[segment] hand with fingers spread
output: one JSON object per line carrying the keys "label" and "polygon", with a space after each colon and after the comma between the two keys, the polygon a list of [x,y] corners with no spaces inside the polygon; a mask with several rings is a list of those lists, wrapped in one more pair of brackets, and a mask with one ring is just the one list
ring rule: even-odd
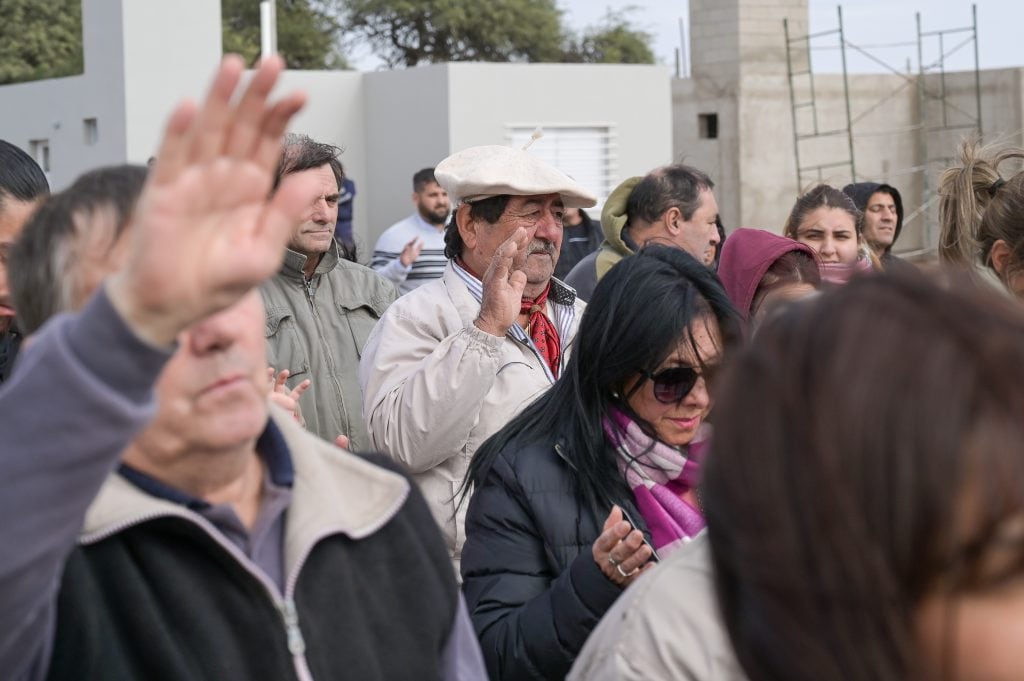
{"label": "hand with fingers spread", "polygon": [[230,55],[223,60],[206,97],[198,107],[189,101],[178,106],[167,124],[155,163],[135,211],[130,249],[125,267],[108,282],[107,293],[114,307],[141,339],[164,346],[189,324],[230,305],[279,269],[290,233],[307,197],[298,182],[284,182],[268,201],[285,127],[304,104],[305,96],[296,92],[271,105],[267,99],[284,66],[277,56],[264,59],[237,102],[232,101],[245,65],[239,57]]}
{"label": "hand with fingers spread", "polygon": [[593,558],[607,579],[624,588],[630,584],[641,574],[655,565],[650,559],[653,554],[651,547],[646,543],[642,532],[633,528],[623,518],[622,510],[615,505],[603,525],[603,530],[592,546]]}
{"label": "hand with fingers spread", "polygon": [[496,336],[504,336],[510,327],[515,324],[520,313],[522,297],[527,281],[526,275],[521,269],[529,239],[528,232],[520,226],[509,238],[498,247],[483,277],[482,284],[483,288],[481,309],[474,323],[479,329]]}
{"label": "hand with fingers spread", "polygon": [[418,259],[423,247],[423,242],[419,237],[415,237],[403,247],[399,257],[401,263],[405,268],[410,266]]}
{"label": "hand with fingers spread", "polygon": [[296,421],[301,425],[305,425],[298,398],[312,385],[311,379],[305,379],[293,389],[288,388],[286,381],[290,374],[287,369],[276,372],[273,367],[267,367],[269,383],[269,397],[272,402],[292,413]]}

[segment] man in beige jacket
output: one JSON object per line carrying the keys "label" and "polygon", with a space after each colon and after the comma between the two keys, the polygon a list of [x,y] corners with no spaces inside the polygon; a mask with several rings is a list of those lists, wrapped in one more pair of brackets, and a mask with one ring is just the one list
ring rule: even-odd
{"label": "man in beige jacket", "polygon": [[552,277],[562,239],[562,213],[565,207],[591,207],[597,199],[563,173],[526,152],[496,145],[466,149],[447,158],[435,168],[437,180],[458,206],[445,234],[447,265],[442,278],[416,289],[395,302],[380,320],[364,347],[359,374],[366,424],[373,447],[387,453],[411,469],[445,535],[457,570],[462,553],[465,504],[456,517],[457,495],[474,451],[557,378],[577,329],[584,306],[572,290]]}

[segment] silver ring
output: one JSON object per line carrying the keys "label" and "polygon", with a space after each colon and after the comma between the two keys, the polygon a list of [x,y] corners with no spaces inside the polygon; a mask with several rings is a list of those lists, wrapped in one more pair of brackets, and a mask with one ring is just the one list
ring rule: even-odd
{"label": "silver ring", "polygon": [[632,573],[628,573],[624,572],[621,566],[621,564],[615,564],[615,567],[619,574],[624,578],[628,578]]}
{"label": "silver ring", "polygon": [[621,562],[617,560],[613,557],[611,553],[609,553],[608,556],[608,560],[611,564],[617,568],[621,565]]}

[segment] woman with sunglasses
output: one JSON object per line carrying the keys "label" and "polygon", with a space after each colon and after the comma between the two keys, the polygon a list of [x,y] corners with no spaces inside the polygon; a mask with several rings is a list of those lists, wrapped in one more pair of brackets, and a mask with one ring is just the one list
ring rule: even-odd
{"label": "woman with sunglasses", "polygon": [[709,428],[705,422],[711,405],[708,382],[714,368],[742,337],[740,320],[719,282],[703,265],[682,251],[653,245],[621,261],[601,280],[584,314],[572,356],[557,384],[479,448],[469,469],[466,483],[472,485],[462,563],[463,589],[492,679],[563,679],[590,632],[626,586],[658,559],[702,532],[705,523],[696,487]]}

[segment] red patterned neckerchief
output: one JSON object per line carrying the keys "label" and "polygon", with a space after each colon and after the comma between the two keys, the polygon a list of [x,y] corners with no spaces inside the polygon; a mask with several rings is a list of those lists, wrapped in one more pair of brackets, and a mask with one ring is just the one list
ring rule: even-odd
{"label": "red patterned neckerchief", "polygon": [[[558,330],[545,313],[547,300],[551,287],[550,280],[545,289],[534,299],[522,298],[521,303],[520,314],[528,314],[528,333],[536,348],[541,356],[547,364],[555,378],[559,376],[560,340]],[[482,281],[481,277],[468,266],[461,257],[457,257],[456,261],[461,268],[478,280]]]}
{"label": "red patterned neckerchief", "polygon": [[544,291],[534,299],[523,298],[521,302],[520,314],[528,314],[528,332],[535,346],[550,368],[553,376],[557,378],[559,373],[560,341],[557,329],[545,313],[547,300],[551,285],[550,280]]}

